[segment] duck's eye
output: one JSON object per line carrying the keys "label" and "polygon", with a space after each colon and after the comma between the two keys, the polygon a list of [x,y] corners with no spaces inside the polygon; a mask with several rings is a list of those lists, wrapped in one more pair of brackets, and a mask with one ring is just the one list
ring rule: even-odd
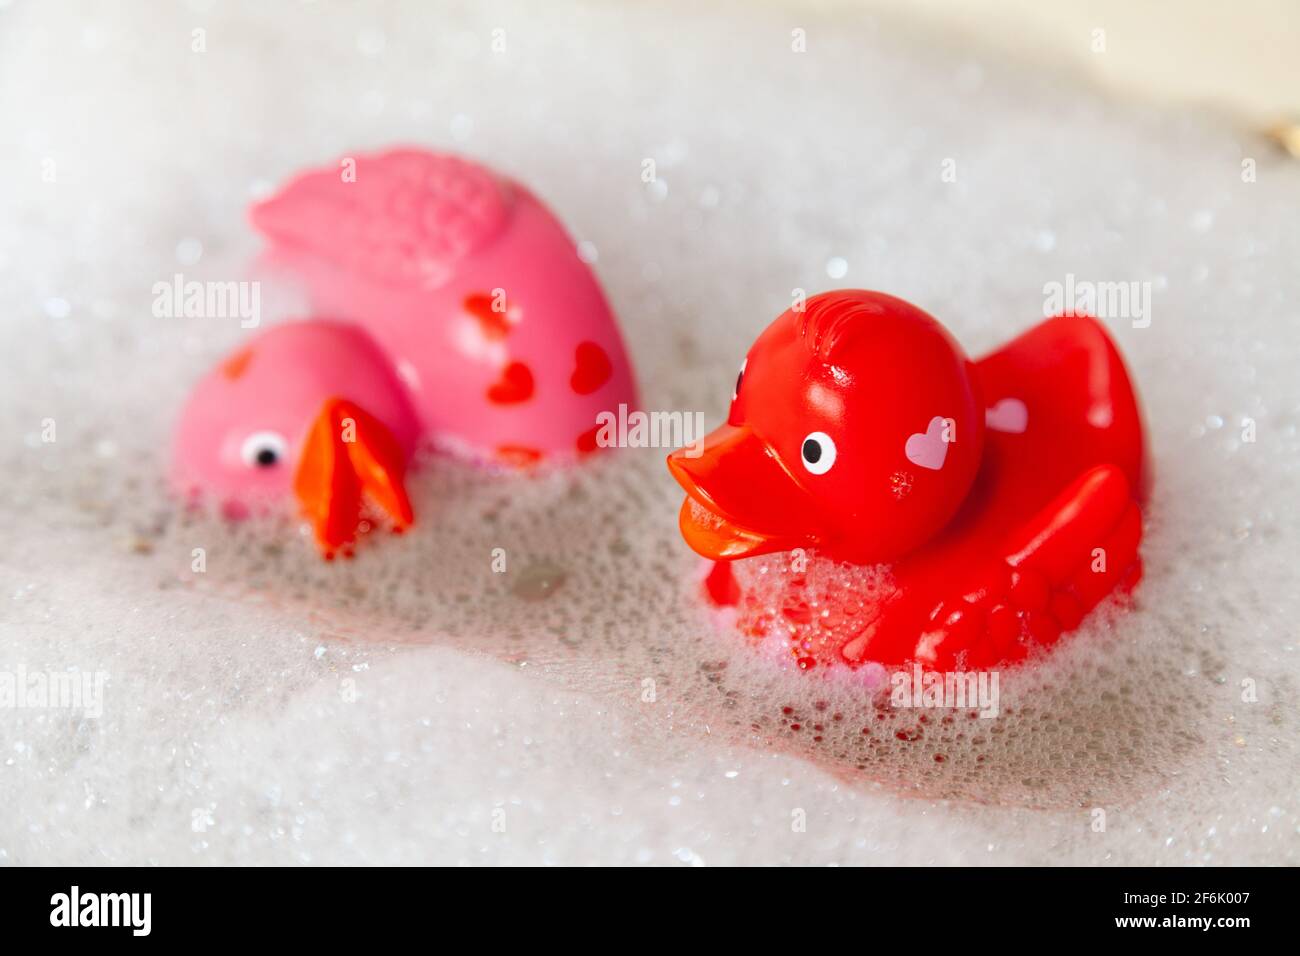
{"label": "duck's eye", "polygon": [[262,431],[249,435],[244,441],[241,447],[241,458],[248,467],[269,468],[279,463],[284,457],[287,445],[283,437],[278,432]]}
{"label": "duck's eye", "polygon": [[733,392],[733,401],[735,401],[738,396],[747,364],[747,358],[743,363],[738,374]]}
{"label": "duck's eye", "polygon": [[804,467],[812,474],[821,475],[829,471],[836,459],[836,447],[832,439],[826,434],[822,432],[812,432],[804,439],[801,449],[801,456]]}

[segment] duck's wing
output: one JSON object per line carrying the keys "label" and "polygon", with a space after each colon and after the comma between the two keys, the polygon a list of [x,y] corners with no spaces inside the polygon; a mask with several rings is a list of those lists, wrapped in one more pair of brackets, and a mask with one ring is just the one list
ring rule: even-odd
{"label": "duck's wing", "polygon": [[915,660],[937,669],[981,669],[1021,660],[1038,647],[1053,644],[1062,633],[1075,629],[1088,612],[1112,591],[1132,589],[1142,574],[1138,550],[1142,532],[1140,513],[1124,471],[1113,465],[1100,465],[1080,475],[1047,505],[1008,532],[999,551],[976,563],[915,561],[895,568],[897,596],[881,606],[878,615],[844,651],[847,659],[897,664]]}
{"label": "duck's wing", "polygon": [[313,253],[345,270],[357,272],[386,283],[431,287],[442,285],[453,273],[457,262],[488,242],[502,228],[508,213],[512,187],[481,166],[458,157],[405,148],[371,156],[344,157],[335,165],[301,174],[271,198],[253,206],[250,214],[255,227],[280,247]]}
{"label": "duck's wing", "polygon": [[[1023,659],[1036,647],[1053,644],[1061,634],[1076,629],[1087,613],[1115,589],[1130,590],[1139,581],[1142,571],[1139,549],[1142,533],[1141,515],[1131,487],[1122,469],[1113,465],[1099,465],[1076,478],[1052,502],[1012,532],[989,577],[938,607],[931,616],[945,631],[966,629],[973,656],[990,661]],[[943,641],[930,639],[937,648]]]}

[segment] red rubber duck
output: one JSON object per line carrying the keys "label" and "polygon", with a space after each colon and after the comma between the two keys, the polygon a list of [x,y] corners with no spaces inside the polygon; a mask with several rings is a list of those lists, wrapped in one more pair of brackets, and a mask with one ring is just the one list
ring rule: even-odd
{"label": "red rubber duck", "polygon": [[[1072,629],[1112,590],[1132,588],[1140,578],[1141,513],[1150,474],[1138,401],[1121,357],[1103,326],[1091,317],[1069,315],[1048,320],[974,363],[937,320],[901,299],[877,291],[845,290],[819,294],[778,317],[758,338],[741,367],[727,423],[708,435],[701,448],[673,451],[667,465],[688,496],[679,515],[682,533],[694,551],[721,562],[801,547],[854,564],[888,564],[894,587],[834,649],[834,656],[851,665],[920,663],[938,669],[980,669],[1018,661]],[[727,570],[723,564],[711,575],[714,593]]]}

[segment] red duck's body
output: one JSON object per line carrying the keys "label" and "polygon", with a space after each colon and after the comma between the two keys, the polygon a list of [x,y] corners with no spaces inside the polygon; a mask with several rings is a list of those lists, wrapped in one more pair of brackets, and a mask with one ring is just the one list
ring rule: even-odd
{"label": "red duck's body", "polygon": [[[724,560],[805,546],[842,561],[887,563],[895,589],[859,616],[860,623],[838,640],[832,655],[849,664],[919,662],[937,668],[983,668],[1016,661],[1078,626],[1084,615],[1116,587],[1130,588],[1140,577],[1141,506],[1150,478],[1138,402],[1122,360],[1103,326],[1092,318],[1068,316],[1047,320],[978,362],[970,363],[932,318],[900,300],[877,293],[846,291],[810,298],[805,315],[789,312],[778,319],[752,348],[728,425],[711,435],[700,459],[683,450],[670,456],[670,469],[690,494],[682,513],[683,534],[700,553]],[[715,595],[727,592],[721,568],[711,577]],[[760,387],[741,398],[754,378]]]}
{"label": "red duck's body", "polygon": [[[960,511],[939,537],[893,564],[899,607],[883,608],[879,628],[844,646],[845,659],[898,663],[917,658],[941,666],[981,667],[1021,659],[1036,645],[1053,643],[1061,632],[1076,628],[1084,615],[1121,582],[1131,588],[1140,575],[1141,504],[1150,472],[1144,459],[1140,411],[1123,363],[1104,328],[1091,317],[1060,317],[1044,322],[975,364],[988,412],[981,467]],[[940,626],[917,633],[913,622],[920,617]],[[969,581],[945,599],[939,597],[960,581]]]}

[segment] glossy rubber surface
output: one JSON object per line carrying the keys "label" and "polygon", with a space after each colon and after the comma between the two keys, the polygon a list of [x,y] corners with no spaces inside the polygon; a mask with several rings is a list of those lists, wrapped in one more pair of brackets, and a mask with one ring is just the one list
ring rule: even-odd
{"label": "glossy rubber surface", "polygon": [[502,467],[527,467],[546,460],[569,462],[597,449],[597,413],[636,403],[633,375],[615,320],[589,266],[556,218],[523,187],[463,158],[402,148],[303,173],[251,212],[253,223],[270,239],[269,259],[306,287],[317,313],[332,318],[274,326],[241,347],[198,384],[181,414],[174,443],[174,481],[185,494],[213,494],[232,517],[277,504],[294,492],[324,554],[332,555],[353,542],[366,499],[402,529],[414,519],[401,482],[416,446],[435,446]]}
{"label": "glossy rubber surface", "polygon": [[[680,449],[669,457],[669,469],[689,493],[680,515],[684,537],[701,555],[720,560],[803,547],[852,563],[888,563],[897,591],[866,615],[858,632],[837,650],[848,664],[919,661],[939,667],[981,667],[1021,659],[1036,646],[1052,643],[1117,587],[1132,587],[1140,577],[1141,504],[1149,481],[1141,414],[1127,371],[1104,326],[1089,317],[1066,316],[1047,320],[973,365],[927,314],[886,294],[849,290],[812,297],[805,312],[787,311],[762,334],[749,353],[728,422],[712,434],[699,459]],[[835,462],[819,475],[826,453],[809,469],[804,443],[811,434],[832,440]],[[715,570],[708,583],[715,600],[737,597],[724,572]]]}

